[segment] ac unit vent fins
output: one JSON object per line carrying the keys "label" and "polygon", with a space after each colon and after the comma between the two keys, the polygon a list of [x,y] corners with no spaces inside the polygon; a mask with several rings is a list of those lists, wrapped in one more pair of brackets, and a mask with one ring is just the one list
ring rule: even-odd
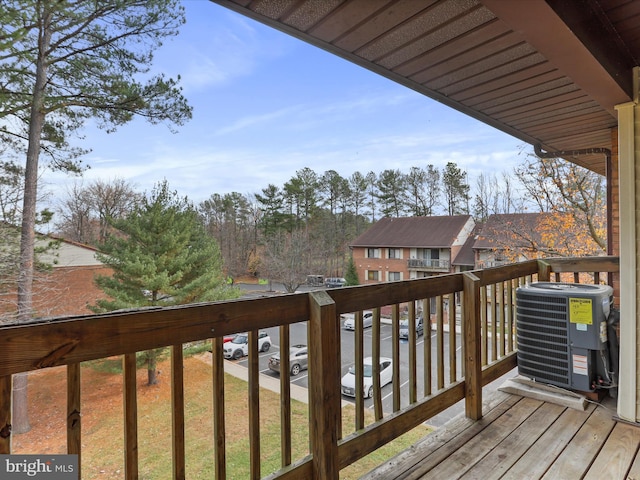
{"label": "ac unit vent fins", "polygon": [[544,296],[532,294],[522,293],[518,296],[517,309],[518,324],[517,329],[517,339],[519,352],[518,361],[518,368],[520,374],[555,384],[568,384],[570,380],[570,355],[568,343],[567,318],[567,302],[565,298]]}

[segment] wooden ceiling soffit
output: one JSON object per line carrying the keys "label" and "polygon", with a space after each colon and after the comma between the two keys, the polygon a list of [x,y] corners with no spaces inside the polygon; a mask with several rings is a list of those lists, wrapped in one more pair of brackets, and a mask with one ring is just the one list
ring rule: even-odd
{"label": "wooden ceiling soffit", "polygon": [[[522,34],[527,42],[546,58],[548,62],[573,81],[595,101],[609,112],[615,120],[617,116],[614,109],[615,105],[631,101],[631,73],[622,63],[619,52],[614,45],[607,46],[608,42],[603,42],[602,38],[607,38],[605,28],[594,15],[589,16],[587,26],[585,16],[587,2],[577,1],[568,2],[559,0],[529,0],[525,3],[499,0],[481,0],[483,4],[512,29]],[[551,4],[559,10],[554,10]],[[579,39],[576,32],[580,33]]]}

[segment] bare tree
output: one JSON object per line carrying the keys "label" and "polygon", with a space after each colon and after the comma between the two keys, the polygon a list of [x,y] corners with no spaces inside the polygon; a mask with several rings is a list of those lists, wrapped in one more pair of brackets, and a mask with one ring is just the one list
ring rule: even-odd
{"label": "bare tree", "polygon": [[75,182],[72,186],[67,188],[66,195],[57,208],[59,219],[56,223],[56,228],[59,234],[65,238],[82,243],[94,245],[104,242],[109,231],[109,220],[125,218],[139,200],[141,196],[128,181],[119,178],[110,181],[98,180],[93,181],[85,188],[81,182]]}
{"label": "bare tree", "polygon": [[109,230],[110,221],[114,219],[120,219],[124,218],[132,211],[136,204],[143,196],[134,190],[134,185],[122,178],[116,178],[110,181],[96,180],[87,187],[86,194],[92,209],[97,216],[99,229],[97,241],[101,243],[105,241]]}
{"label": "bare tree", "polygon": [[59,235],[67,239],[81,243],[88,244],[95,242],[96,236],[92,220],[91,203],[88,198],[87,191],[83,188],[82,183],[76,181],[71,186],[67,186],[65,198],[61,199],[57,207],[58,219],[56,222],[56,229]]}
{"label": "bare tree", "polygon": [[281,231],[271,237],[265,245],[265,253],[264,264],[265,272],[270,280],[282,283],[286,291],[292,293],[297,290],[299,286],[306,282],[306,276],[314,270],[318,254],[311,243],[308,236],[304,230],[299,229],[290,233]]}

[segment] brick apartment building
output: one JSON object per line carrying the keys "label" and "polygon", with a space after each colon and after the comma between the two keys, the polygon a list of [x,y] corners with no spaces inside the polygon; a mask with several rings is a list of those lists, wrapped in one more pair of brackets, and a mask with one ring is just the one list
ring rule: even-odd
{"label": "brick apartment building", "polygon": [[458,215],[456,216],[444,216],[385,218],[378,221],[351,244],[352,254],[361,284],[412,279],[459,271],[461,267],[457,265],[455,260],[461,253],[476,225],[471,215]]}
{"label": "brick apartment building", "polygon": [[[38,317],[87,314],[92,313],[88,306],[95,303],[97,299],[105,298],[105,294],[94,284],[94,276],[99,275],[109,275],[113,272],[96,259],[95,255],[96,251],[93,247],[60,239],[54,239],[47,237],[40,237],[36,243],[41,246],[52,240],[58,241],[59,247],[39,256],[39,262],[51,265],[51,270],[37,273],[34,279],[34,308]],[[4,293],[0,298],[0,313],[15,313],[17,296],[15,290]]]}

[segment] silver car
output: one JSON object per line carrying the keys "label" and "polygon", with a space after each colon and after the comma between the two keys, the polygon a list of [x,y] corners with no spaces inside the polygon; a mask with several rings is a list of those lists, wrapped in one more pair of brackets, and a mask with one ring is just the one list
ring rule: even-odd
{"label": "silver car", "polygon": [[[308,360],[307,345],[295,345],[290,348],[290,372],[292,376],[297,376],[302,370],[306,370],[308,367]],[[274,371],[280,373],[280,353],[276,353],[270,357],[268,367]]]}
{"label": "silver car", "polygon": [[[368,328],[372,326],[373,318],[373,311],[363,311],[363,328]],[[352,315],[345,320],[343,325],[346,330],[355,330],[355,317]]]}
{"label": "silver car", "polygon": [[[405,319],[400,321],[399,337],[402,339],[409,339],[409,319]],[[416,331],[417,336],[423,335],[424,331],[424,325],[423,318],[424,317],[420,316],[415,319]]]}

